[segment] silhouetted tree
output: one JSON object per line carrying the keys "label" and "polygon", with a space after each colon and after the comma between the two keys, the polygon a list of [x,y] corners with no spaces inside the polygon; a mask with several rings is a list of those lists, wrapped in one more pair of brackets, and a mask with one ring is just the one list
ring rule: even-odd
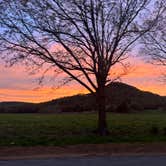
{"label": "silhouetted tree", "polygon": [[166,1],[164,0],[160,3],[157,3],[156,6],[156,8],[160,8],[161,13],[160,16],[159,18],[158,16],[158,21],[156,22],[156,26],[155,26],[147,33],[142,38],[143,49],[141,49],[141,53],[143,50],[143,52],[146,57],[148,56],[148,60],[154,64],[161,65],[162,65],[166,66]]}
{"label": "silhouetted tree", "polygon": [[[97,99],[99,117],[98,120],[98,131],[100,135],[106,135],[108,131],[107,129],[105,105],[105,86],[114,80],[111,76],[112,67],[118,63],[123,64],[123,60],[125,60],[134,43],[149,31],[150,31],[155,24],[161,11],[153,12],[153,6],[149,4],[153,1],[151,0],[29,0],[25,1],[11,0],[2,0],[0,3],[0,22],[1,28],[0,32],[1,50],[3,54],[12,65],[18,62],[27,64],[32,66],[36,65],[40,68],[46,64],[48,67],[52,68],[57,72],[61,71],[67,74],[69,77],[68,81],[74,80],[90,91]],[[144,20],[150,20],[147,24]],[[139,18],[142,13],[142,19]]]}

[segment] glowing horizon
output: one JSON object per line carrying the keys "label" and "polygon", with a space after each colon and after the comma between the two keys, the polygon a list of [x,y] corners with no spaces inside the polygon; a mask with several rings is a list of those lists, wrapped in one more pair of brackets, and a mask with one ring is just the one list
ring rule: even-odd
{"label": "glowing horizon", "polygon": [[[58,89],[51,88],[51,84],[47,82],[44,86],[39,88],[40,89],[36,89],[38,86],[35,80],[37,79],[40,74],[34,75],[28,75],[25,71],[24,67],[20,66],[16,66],[12,68],[5,68],[2,64],[0,67],[0,102],[3,101],[15,101],[30,102],[37,103],[46,101],[50,100],[67,96],[71,96],[77,94],[83,94],[88,93],[88,91],[79,85],[75,83],[70,84],[69,86],[65,86]],[[159,78],[164,71],[165,69],[161,67],[155,66],[151,64],[144,63],[143,61],[139,60],[130,60],[132,61],[131,65],[132,65],[134,70],[133,71],[122,78],[122,82],[136,87],[144,91],[150,91],[150,92],[158,94],[162,96],[166,96],[166,86],[163,82],[159,81]]]}

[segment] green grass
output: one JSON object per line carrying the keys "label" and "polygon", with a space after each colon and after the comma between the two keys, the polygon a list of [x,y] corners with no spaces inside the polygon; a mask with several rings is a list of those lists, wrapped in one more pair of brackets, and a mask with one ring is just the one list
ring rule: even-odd
{"label": "green grass", "polygon": [[[164,128],[166,129],[166,113],[150,113],[134,114],[108,114],[108,119],[109,129],[111,133],[110,136],[104,137],[97,136],[92,132],[95,130],[97,122],[97,116],[94,114],[52,114],[48,115],[36,114],[0,114],[0,146],[24,146],[47,145],[61,145],[72,144],[95,143],[118,142],[145,142],[162,141],[166,141],[166,132],[164,135]],[[153,126],[159,128],[159,133],[155,134],[150,132]]]}

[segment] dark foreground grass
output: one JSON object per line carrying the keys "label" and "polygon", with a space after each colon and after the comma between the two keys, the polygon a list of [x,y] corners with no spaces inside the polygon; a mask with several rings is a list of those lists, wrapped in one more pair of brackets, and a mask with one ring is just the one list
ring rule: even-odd
{"label": "dark foreground grass", "polygon": [[93,131],[95,130],[97,122],[97,116],[94,114],[53,114],[47,115],[43,114],[0,114],[0,146],[24,146],[47,145],[66,145],[73,144],[96,143],[121,142],[147,142],[162,141],[166,141],[166,114],[164,113],[125,114],[108,114],[108,121],[110,132],[110,136],[104,137],[96,136]]}

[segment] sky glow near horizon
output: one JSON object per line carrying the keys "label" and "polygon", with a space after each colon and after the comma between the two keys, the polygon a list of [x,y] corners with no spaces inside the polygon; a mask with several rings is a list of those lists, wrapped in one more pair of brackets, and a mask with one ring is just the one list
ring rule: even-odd
{"label": "sky glow near horizon", "polygon": [[[36,103],[50,100],[62,97],[69,96],[77,94],[83,94],[88,92],[88,91],[75,82],[73,82],[68,85],[63,86],[57,89],[58,88],[52,88],[52,86],[53,82],[48,82],[42,86],[40,87],[37,82],[36,80],[40,75],[40,73],[39,73],[35,75],[30,75],[26,72],[25,67],[20,65],[9,68],[6,68],[1,62],[0,69],[0,102],[3,101],[17,101],[32,102]],[[129,84],[138,88],[145,91],[148,91],[159,94],[159,95],[166,96],[166,86],[161,80],[160,82],[160,77],[164,71],[164,67],[161,67],[146,63],[144,61],[137,58],[130,59],[130,60],[132,68],[132,71],[130,72],[122,78],[122,82]]]}
{"label": "sky glow near horizon", "polygon": [[[66,85],[58,89],[52,88],[52,84],[57,82],[49,82],[49,81],[44,84],[44,86],[40,87],[39,86],[36,80],[40,75],[40,72],[36,75],[30,75],[26,72],[25,67],[20,65],[12,67],[13,68],[6,68],[4,64],[0,61],[0,102],[3,101],[17,101],[32,102],[36,103],[50,100],[55,99],[61,97],[75,95],[73,94],[87,93],[88,91],[75,82],[70,83],[70,85],[66,86]],[[148,91],[159,94],[163,96],[166,96],[166,84],[164,84],[161,80],[160,82],[160,77],[165,71],[164,67],[157,66],[150,64],[144,62],[144,61],[137,58],[130,58],[129,60],[133,69],[132,72],[129,73],[122,78],[122,82],[129,84],[138,88],[145,91]],[[60,77],[62,76],[58,77],[57,76],[57,81]],[[150,5],[153,6],[153,4]]]}

